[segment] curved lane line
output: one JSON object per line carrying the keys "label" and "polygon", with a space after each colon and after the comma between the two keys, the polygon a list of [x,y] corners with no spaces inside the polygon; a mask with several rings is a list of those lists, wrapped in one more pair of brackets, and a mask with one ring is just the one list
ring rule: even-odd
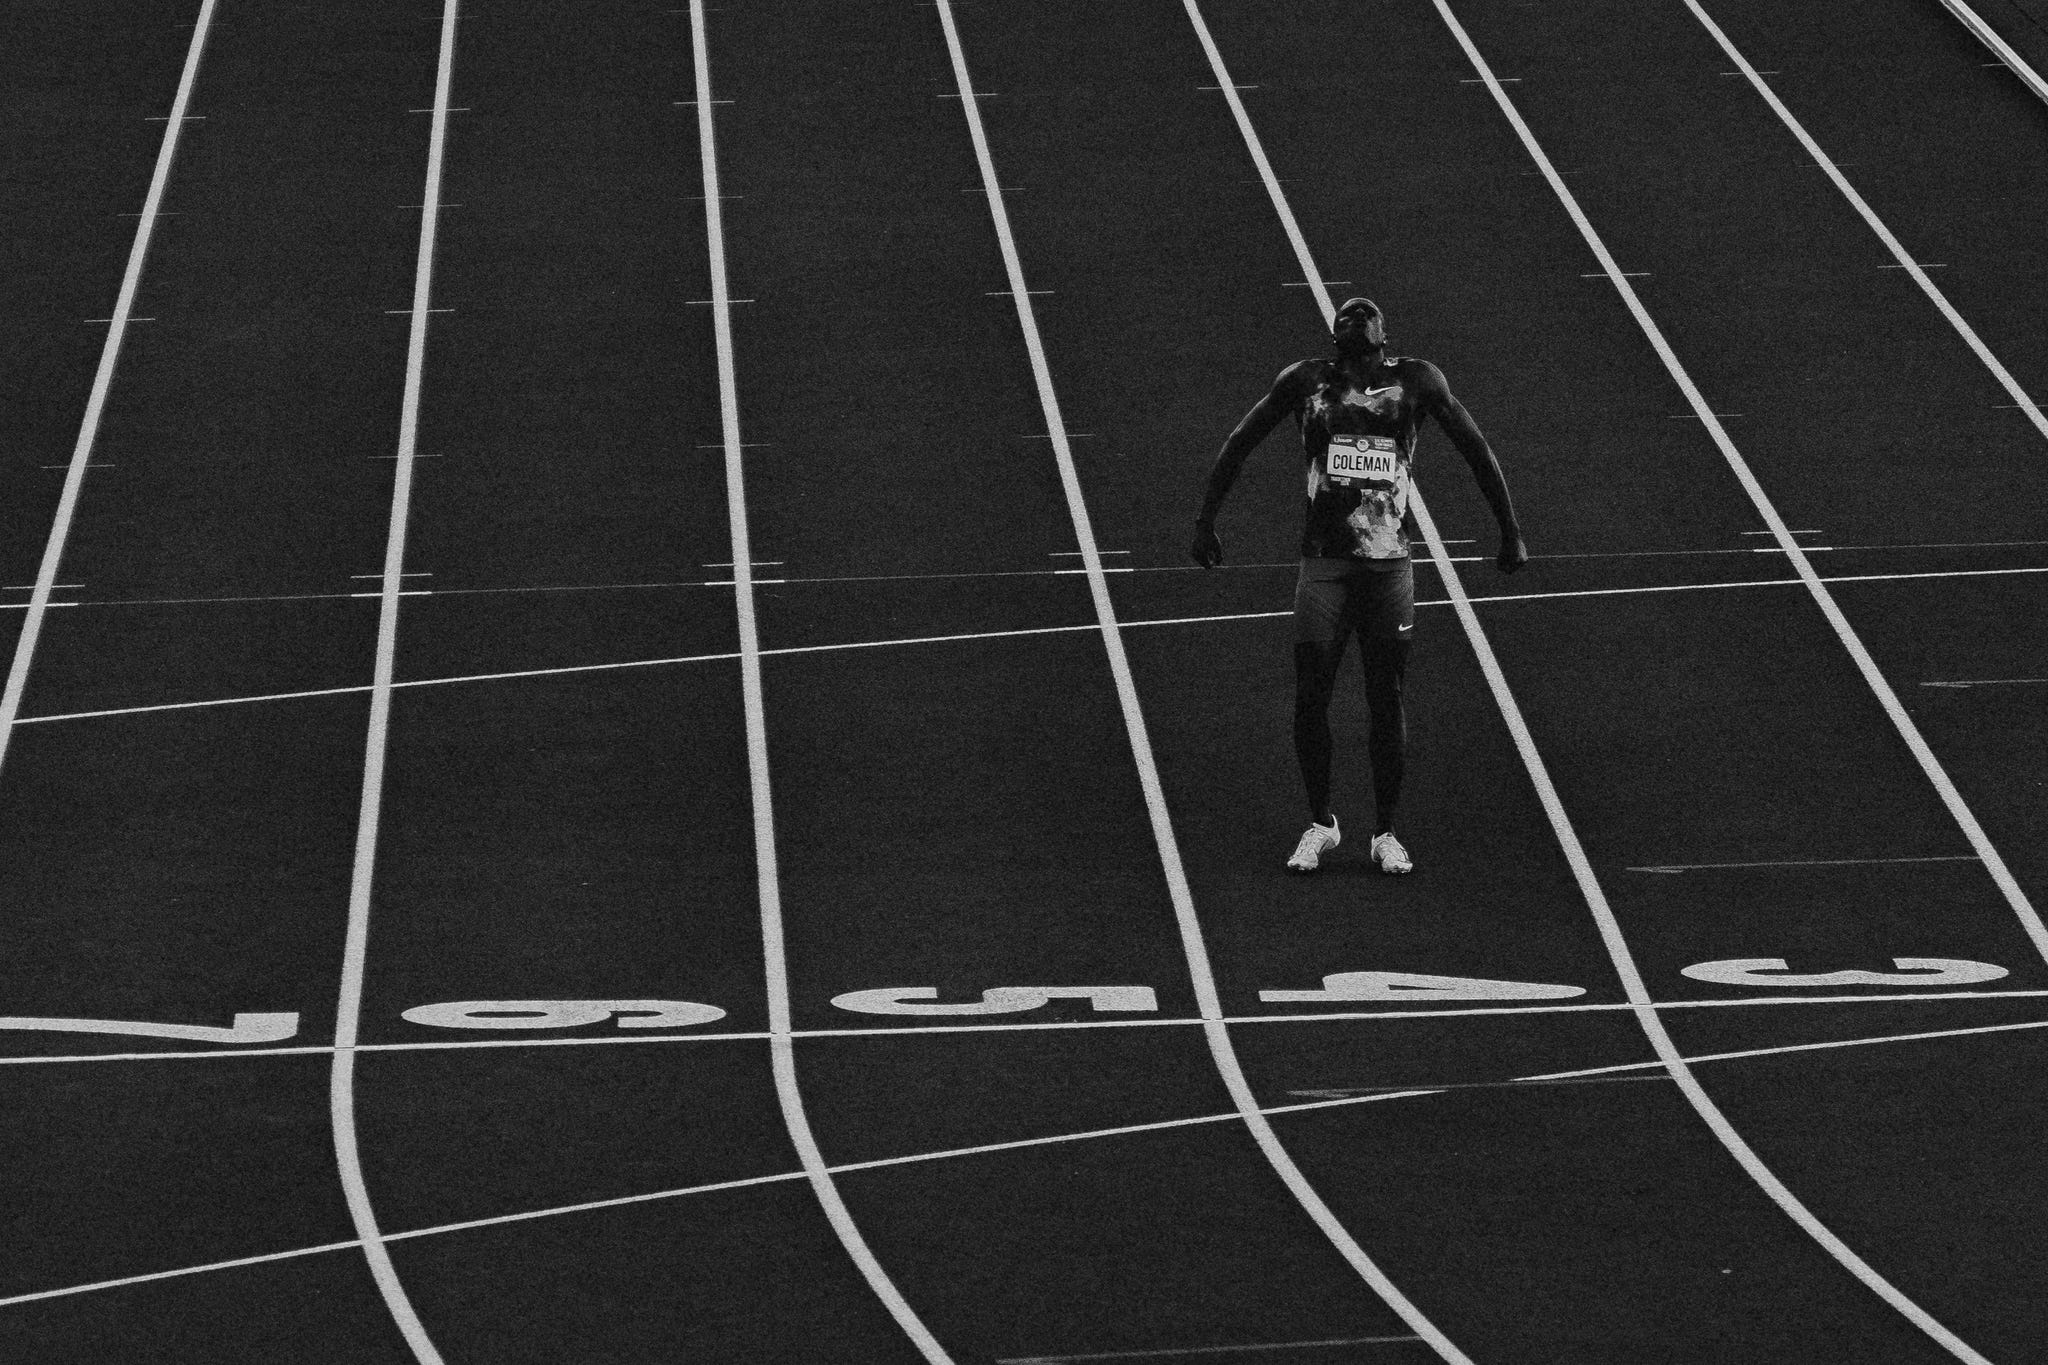
{"label": "curved lane line", "polygon": [[[1641,1028],[1689,1102],[1728,1152],[1774,1203],[1862,1283],[1958,1359],[1980,1365],[1990,1363],[1888,1281],[1820,1221],[1763,1162],[1704,1091],[1663,1024],[1631,952],[1568,817],[1460,581],[1445,568],[1446,587],[1605,944]],[[1724,451],[1765,520],[1882,695],[1890,693],[1816,578],[1806,557],[1733,448],[1732,444],[1499,82],[1445,0],[1431,1],[1565,208],[1700,417]],[[1434,553],[1441,543],[1426,511],[1417,511]],[[1979,832],[1973,841],[1988,860],[1997,858]]]}
{"label": "curved lane line", "polygon": [[66,476],[0,702],[0,766],[4,764],[12,731],[20,711],[28,675],[55,584],[126,331],[198,72],[216,1],[202,1],[111,319],[110,325]]}
{"label": "curved lane line", "polygon": [[835,1233],[873,1292],[930,1365],[952,1365],[949,1356],[902,1295],[870,1249],[839,1192],[809,1124],[796,1073],[788,974],[776,852],[759,645],[737,394],[736,371],[713,116],[714,107],[703,0],[690,0],[695,96],[704,199],[738,629],[758,892],[762,925],[772,1068],[780,1108],[804,1172]]}
{"label": "curved lane line", "polygon": [[354,1096],[354,1074],[388,738],[408,514],[414,469],[448,114],[450,101],[458,0],[444,0],[435,90],[392,499],[385,556],[358,825],[330,1078],[330,1108],[338,1169],[349,1211],[377,1287],[419,1365],[442,1365],[442,1361],[400,1282],[372,1208],[358,1152]]}
{"label": "curved lane line", "polygon": [[[1537,149],[1533,139],[1495,83],[1495,93],[1614,282],[1768,524],[1927,777],[1984,862],[2038,952],[2048,961],[2048,930],[1829,593],[1720,424],[1710,411],[1569,193]],[[2048,437],[2048,418],[1946,298],[1727,36],[1695,0],[1684,0],[1685,4],[1947,320],[2011,396],[2043,437]],[[1475,63],[1481,60],[1461,31],[1457,32]],[[1456,23],[1440,3],[1448,23]]]}
{"label": "curved lane line", "polygon": [[[1778,97],[1778,93],[1767,85],[1757,70],[1720,29],[1710,14],[1701,8],[1697,0],[1686,0],[1686,7],[1700,23],[1741,71],[1755,92],[1763,97],[1763,102],[1772,106],[1772,111],[1806,150],[1806,154],[1821,166],[1842,196],[1878,237],[1900,268],[1909,274],[1937,309],[1942,309],[1942,315],[1982,362],[2019,407],[2042,436],[2048,436],[2048,417],[2042,416],[2042,409],[2003,365],[1970,324],[1962,319],[1962,315],[1935,284],[1923,269],[1880,218],[1849,181],[1812,136]],[[2010,60],[2018,62],[2014,72],[2024,72],[2030,76],[2034,73],[2025,61],[2019,61],[2019,55],[2013,53]],[[1952,11],[1959,7],[1948,0],[1941,0]],[[2048,93],[2036,87],[2036,94],[2048,99]],[[2012,52],[2008,46],[2000,57]],[[1967,10],[1961,10],[1972,18],[1977,18]],[[1997,35],[1991,35],[1991,41],[1997,41]],[[2034,83],[2040,81],[2040,76],[2034,76]]]}
{"label": "curved lane line", "polygon": [[935,0],[1013,298],[1105,647],[1212,1058],[1240,1116],[1277,1175],[1342,1256],[1381,1299],[1450,1365],[1471,1365],[1470,1359],[1422,1313],[1372,1260],[1311,1185],[1279,1139],[1252,1092],[1230,1040],[1200,924],[1196,914],[1102,564],[1017,249],[949,0]]}
{"label": "curved lane line", "polygon": [[1939,0],[1964,25],[1966,29],[2005,64],[2036,97],[2048,103],[2048,82],[2014,49],[2007,43],[1968,5],[1959,0]]}

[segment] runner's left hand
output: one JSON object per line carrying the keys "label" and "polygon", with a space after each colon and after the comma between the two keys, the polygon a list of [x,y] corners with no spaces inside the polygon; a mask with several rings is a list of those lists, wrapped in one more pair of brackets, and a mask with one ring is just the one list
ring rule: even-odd
{"label": "runner's left hand", "polygon": [[1221,563],[1223,558],[1223,544],[1212,523],[1198,522],[1190,551],[1191,556],[1198,565],[1206,569],[1215,567]]}
{"label": "runner's left hand", "polygon": [[1529,556],[1526,545],[1519,531],[1504,534],[1496,562],[1499,569],[1506,574],[1515,572],[1526,564]]}

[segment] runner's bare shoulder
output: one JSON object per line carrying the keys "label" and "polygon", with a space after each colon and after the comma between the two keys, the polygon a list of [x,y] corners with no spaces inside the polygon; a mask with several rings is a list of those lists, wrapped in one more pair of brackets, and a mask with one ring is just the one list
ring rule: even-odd
{"label": "runner's bare shoulder", "polygon": [[1447,411],[1451,396],[1447,380],[1440,369],[1431,362],[1411,357],[1395,357],[1389,362],[1394,366],[1397,376],[1411,396],[1413,406],[1425,413],[1440,414]]}
{"label": "runner's bare shoulder", "polygon": [[1310,358],[1295,362],[1282,370],[1273,382],[1268,398],[1286,407],[1292,407],[1301,403],[1318,385],[1329,362],[1320,358]]}
{"label": "runner's bare shoulder", "polygon": [[1412,357],[1393,357],[1390,361],[1402,381],[1424,394],[1447,395],[1449,391],[1447,380],[1440,369],[1432,362]]}

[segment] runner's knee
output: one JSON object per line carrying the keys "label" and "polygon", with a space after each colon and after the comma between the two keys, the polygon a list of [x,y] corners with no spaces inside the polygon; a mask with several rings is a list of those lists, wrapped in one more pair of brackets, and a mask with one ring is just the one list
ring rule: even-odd
{"label": "runner's knee", "polygon": [[1337,651],[1313,642],[1300,642],[1295,645],[1296,687],[1296,703],[1297,715],[1309,710],[1319,716],[1327,710],[1332,694],[1337,664],[1341,656]]}
{"label": "runner's knee", "polygon": [[1367,638],[1361,642],[1361,664],[1369,686],[1390,686],[1398,689],[1404,683],[1406,670],[1412,653],[1412,641],[1404,637],[1383,636],[1376,638]]}
{"label": "runner's knee", "polygon": [[1383,639],[1365,641],[1362,660],[1367,697],[1376,725],[1383,714],[1391,720],[1399,718],[1402,712],[1406,668],[1412,647],[1411,640],[1401,638]]}

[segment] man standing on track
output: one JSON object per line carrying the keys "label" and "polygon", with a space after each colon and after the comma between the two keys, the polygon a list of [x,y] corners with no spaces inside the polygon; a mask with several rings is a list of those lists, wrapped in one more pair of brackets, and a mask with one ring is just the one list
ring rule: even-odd
{"label": "man standing on track", "polygon": [[1408,873],[1413,862],[1391,830],[1405,767],[1404,675],[1411,646],[1414,604],[1410,538],[1418,535],[1408,506],[1411,464],[1422,415],[1434,417],[1469,465],[1501,529],[1497,567],[1511,574],[1528,558],[1500,467],[1481,432],[1432,363],[1387,355],[1383,314],[1369,299],[1352,298],[1336,311],[1332,329],[1337,358],[1303,360],[1287,368],[1228,437],[1209,475],[1190,553],[1204,569],[1222,563],[1223,547],[1214,525],[1217,512],[1250,452],[1290,413],[1301,427],[1306,463],[1307,516],[1295,603],[1295,744],[1312,820],[1287,863],[1290,872],[1310,873],[1342,837],[1330,804],[1332,742],[1327,716],[1336,675],[1349,635],[1358,633],[1371,719],[1368,746],[1377,811],[1369,858],[1386,874]]}

